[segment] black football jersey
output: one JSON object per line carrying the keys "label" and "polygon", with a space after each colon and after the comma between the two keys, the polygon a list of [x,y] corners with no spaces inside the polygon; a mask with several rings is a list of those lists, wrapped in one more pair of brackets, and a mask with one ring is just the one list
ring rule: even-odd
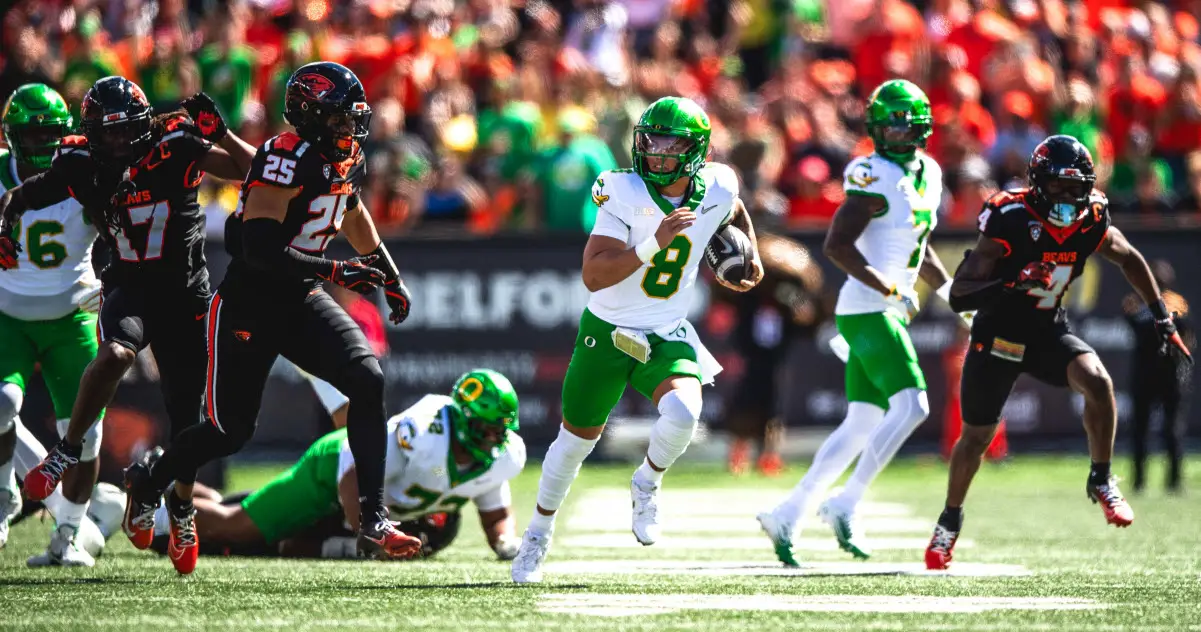
{"label": "black football jersey", "polygon": [[[86,136],[69,136],[64,139],[48,171],[24,181],[22,188],[31,208],[40,208],[73,197],[83,206],[86,218],[96,226],[102,239],[111,248],[111,261],[102,276],[106,284],[135,284],[142,287],[171,290],[185,288],[207,292],[208,278],[204,249],[206,221],[197,199],[197,190],[204,174],[198,162],[211,148],[211,143],[203,138],[188,117],[181,115],[164,121],[165,132],[147,156],[129,168],[129,182],[122,187],[122,194],[117,195],[119,179],[109,175],[105,181],[99,181]],[[105,221],[105,217],[115,217],[115,222]]]}
{"label": "black football jersey", "polygon": [[1007,255],[998,262],[993,276],[1009,282],[1017,281],[1021,270],[1033,262],[1047,262],[1055,264],[1052,286],[1048,289],[1034,289],[1023,292],[1012,290],[1007,292],[995,303],[984,310],[981,316],[1045,321],[1061,321],[1064,317],[1062,306],[1063,297],[1071,284],[1083,271],[1088,258],[1102,243],[1111,224],[1107,198],[1095,189],[1090,196],[1088,211],[1081,220],[1066,228],[1056,227],[1037,214],[1029,205],[1027,188],[997,193],[987,201],[978,218],[978,227],[981,234],[1004,246]]}
{"label": "black football jersey", "polygon": [[[297,195],[290,200],[283,223],[291,247],[312,256],[323,257],[327,247],[339,232],[346,210],[357,206],[359,193],[366,175],[366,164],[363,152],[355,151],[350,158],[337,163],[325,157],[312,145],[294,133],[287,132],[270,139],[258,149],[242,188],[242,205],[255,186],[273,186],[298,190]],[[233,258],[224,282],[257,291],[276,292],[311,288],[318,279],[297,279],[250,268],[243,259],[240,224],[242,219],[241,212],[228,220],[226,228],[226,248]]]}

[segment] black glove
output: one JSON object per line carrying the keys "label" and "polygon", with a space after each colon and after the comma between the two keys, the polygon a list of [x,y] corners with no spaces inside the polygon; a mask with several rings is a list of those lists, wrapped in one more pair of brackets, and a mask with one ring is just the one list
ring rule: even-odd
{"label": "black glove", "polygon": [[[1190,352],[1178,332],[1171,315],[1164,318],[1155,318],[1155,327],[1160,339],[1160,355],[1169,356],[1176,360],[1183,360],[1189,365],[1193,365],[1193,359]],[[1153,312],[1158,311],[1153,308]]]}
{"label": "black glove", "polygon": [[321,276],[320,278],[360,294],[368,294],[384,283],[385,279],[383,272],[371,266],[379,258],[373,255],[358,257],[343,261],[333,261],[332,271],[326,276]]}
{"label": "black glove", "polygon": [[181,105],[187,112],[205,139],[213,143],[218,143],[225,138],[228,128],[213,99],[203,92],[199,92],[183,100]]}
{"label": "black glove", "polygon": [[403,322],[408,316],[410,312],[411,302],[411,294],[403,282],[398,278],[393,278],[384,283],[383,287],[385,294],[385,299],[391,310],[389,318],[392,323],[399,324]]}
{"label": "black glove", "polygon": [[0,236],[0,270],[10,270],[18,267],[17,254],[22,250],[19,242],[9,235]]}

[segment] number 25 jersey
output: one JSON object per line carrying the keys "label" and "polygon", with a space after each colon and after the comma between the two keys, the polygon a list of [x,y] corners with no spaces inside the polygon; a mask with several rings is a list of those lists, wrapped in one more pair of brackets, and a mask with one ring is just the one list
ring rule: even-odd
{"label": "number 25 jersey", "polygon": [[1063,297],[1071,283],[1083,272],[1087,258],[1100,247],[1111,224],[1107,198],[1095,189],[1091,194],[1084,218],[1066,228],[1059,228],[1049,223],[1035,212],[1030,204],[1028,188],[998,192],[987,201],[978,218],[978,229],[981,234],[1003,246],[1006,254],[997,264],[993,276],[1009,283],[1016,281],[1022,269],[1032,262],[1047,262],[1055,265],[1050,289],[1011,290],[979,314],[978,318],[1015,323],[1043,323],[1064,321]]}
{"label": "number 25 jersey", "polygon": [[[269,140],[257,151],[243,185],[241,200],[244,207],[249,194],[257,186],[272,186],[295,190],[296,194],[289,202],[283,223],[290,247],[309,255],[323,257],[327,246],[339,232],[346,209],[356,206],[366,173],[366,163],[362,150],[357,148],[349,158],[337,163],[323,156],[313,145],[291,132],[286,132]],[[230,286],[256,294],[269,293],[276,296],[291,293],[305,294],[316,284],[317,278],[300,279],[250,267],[244,260],[240,226],[243,219],[240,211],[228,220],[226,228],[226,248],[233,257],[223,285],[228,292]]]}

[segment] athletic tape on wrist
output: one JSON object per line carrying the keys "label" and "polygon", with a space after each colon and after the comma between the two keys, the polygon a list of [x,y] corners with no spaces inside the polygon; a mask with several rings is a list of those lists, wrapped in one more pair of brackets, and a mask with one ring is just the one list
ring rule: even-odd
{"label": "athletic tape on wrist", "polygon": [[636,246],[635,251],[640,260],[647,264],[651,263],[652,259],[661,249],[655,237],[651,236]]}

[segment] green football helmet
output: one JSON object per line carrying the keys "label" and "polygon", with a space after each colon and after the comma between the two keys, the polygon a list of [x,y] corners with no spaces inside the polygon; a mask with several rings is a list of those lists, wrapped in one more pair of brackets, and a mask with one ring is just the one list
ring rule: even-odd
{"label": "green football helmet", "polygon": [[888,159],[900,162],[907,162],[913,159],[917,148],[924,148],[927,140],[932,133],[933,120],[929,98],[918,86],[906,80],[894,79],[883,83],[874,90],[868,100],[866,118],[868,133],[874,144],[876,152]]}
{"label": "green football helmet", "polygon": [[461,376],[454,386],[451,395],[454,405],[452,424],[456,441],[464,447],[471,456],[485,466],[489,465],[498,457],[507,441],[510,432],[518,431],[518,397],[509,380],[498,372],[486,369],[475,369]]}
{"label": "green football helmet", "polygon": [[[704,166],[708,153],[711,131],[710,119],[700,106],[690,99],[679,97],[664,97],[651,104],[643,113],[635,126],[632,153],[634,171],[648,183],[666,187],[684,176],[692,177]],[[652,168],[652,158],[657,165]]]}
{"label": "green football helmet", "polygon": [[17,160],[39,169],[48,169],[62,139],[71,129],[72,117],[65,101],[60,94],[45,84],[25,84],[14,92],[6,102],[2,117],[3,134],[12,154]]}

